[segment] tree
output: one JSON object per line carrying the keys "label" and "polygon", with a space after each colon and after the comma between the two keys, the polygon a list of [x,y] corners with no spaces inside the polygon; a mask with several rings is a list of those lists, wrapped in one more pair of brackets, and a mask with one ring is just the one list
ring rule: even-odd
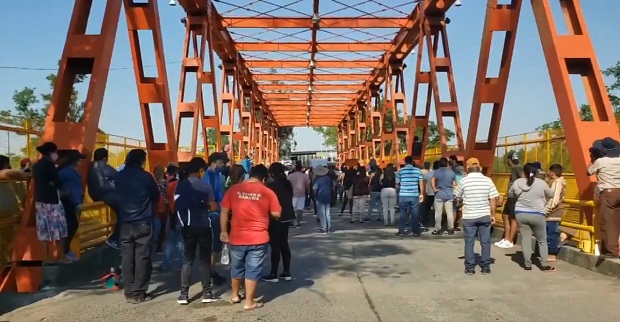
{"label": "tree", "polygon": [[[45,78],[49,83],[51,92],[40,94],[40,101],[35,94],[36,88],[26,87],[19,91],[15,91],[12,98],[15,105],[12,110],[4,110],[0,111],[0,121],[4,123],[22,127],[26,125],[24,121],[28,121],[27,126],[31,129],[37,131],[43,131],[53,95],[53,91],[57,78],[57,74],[50,74]],[[83,83],[86,79],[88,75],[77,75],[75,79],[74,85],[69,105],[69,112],[66,120],[70,122],[82,122],[85,105],[84,101],[78,102],[78,92],[75,88],[75,84]],[[37,106],[42,101],[44,106]],[[58,61],[59,66],[61,61]]]}
{"label": "tree", "polygon": [[[314,130],[318,133],[322,135],[324,141],[324,145],[336,148],[338,131],[337,127],[315,127]],[[428,143],[427,147],[430,148],[438,147],[441,143],[441,137],[438,125],[434,122],[430,120],[428,130]],[[390,121],[392,118],[389,110],[384,120],[385,122],[384,127],[387,131],[391,131],[393,127]],[[448,141],[454,138],[457,135],[452,131],[445,128],[446,138]],[[421,128],[416,128],[414,135],[421,138],[423,137]],[[400,142],[401,151],[407,150],[405,140],[401,139]],[[404,122],[404,118],[398,110],[397,121],[400,123]],[[387,152],[389,153],[391,147],[389,142],[385,146]],[[372,129],[369,129],[368,138],[370,138],[372,134]]]}
{"label": "tree", "polygon": [[[612,78],[612,84],[607,87],[608,95],[611,102],[614,113],[617,120],[620,118],[620,96],[618,96],[618,92],[620,92],[620,60],[614,65],[602,71],[603,75]],[[543,124],[536,128],[536,131],[542,136],[546,135],[547,131],[551,131],[554,136],[560,136],[564,135],[562,127],[561,120],[558,118],[557,120]],[[582,121],[592,121],[593,119],[591,108],[588,104],[582,104],[579,111]]]}
{"label": "tree", "polygon": [[[561,120],[559,118],[554,121],[542,124],[535,129],[540,137],[551,136],[551,141],[548,145],[546,142],[538,143],[533,146],[528,146],[526,159],[532,161],[541,155],[550,155],[549,163],[556,163],[561,164],[566,167],[568,171],[572,170],[570,158],[564,139],[558,139],[564,136]],[[612,106],[616,120],[620,122],[620,98],[617,93],[620,92],[620,60],[615,65],[603,70],[603,75],[612,78],[612,83],[607,88],[608,93]],[[593,116],[590,106],[586,104],[581,104],[579,111],[582,121],[593,121]],[[543,167],[547,167],[551,164],[543,164]]]}
{"label": "tree", "polygon": [[[12,98],[14,105],[11,110],[0,110],[0,122],[38,132],[43,132],[50,107],[57,75],[53,74],[49,74],[46,79],[49,83],[50,92],[41,94],[37,98],[36,88],[26,87],[18,91],[14,91]],[[82,122],[85,105],[84,101],[78,101],[79,94],[74,85],[86,81],[88,75],[76,75],[73,89],[69,104],[69,111],[66,120],[70,122]],[[28,144],[21,149],[22,155],[29,157],[35,157],[31,154],[39,144],[40,137],[36,135],[29,135]]]}

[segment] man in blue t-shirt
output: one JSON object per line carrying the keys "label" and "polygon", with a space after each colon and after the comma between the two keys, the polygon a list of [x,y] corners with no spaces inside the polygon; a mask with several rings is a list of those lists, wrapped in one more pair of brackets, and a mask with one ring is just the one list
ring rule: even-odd
{"label": "man in blue t-shirt", "polygon": [[208,159],[208,165],[203,180],[212,187],[217,205],[217,209],[209,213],[209,216],[212,223],[213,245],[211,267],[211,278],[216,285],[221,285],[226,282],[226,278],[218,274],[214,266],[219,262],[223,245],[219,237],[221,232],[219,223],[220,221],[220,204],[223,198],[224,192],[224,181],[221,174],[224,169],[225,165],[228,161],[228,156],[224,153],[216,153],[211,154]]}
{"label": "man in blue t-shirt", "polygon": [[454,190],[453,190],[456,185],[456,176],[454,171],[449,166],[448,158],[442,157],[439,161],[439,168],[433,172],[433,176],[431,180],[431,185],[435,195],[434,199],[435,217],[435,229],[432,235],[440,235],[443,233],[442,224],[444,209],[447,217],[447,230],[449,235],[454,235],[454,212],[453,208]]}
{"label": "man in blue t-shirt", "polygon": [[405,164],[396,175],[396,181],[399,192],[399,212],[400,210],[399,226],[397,236],[404,236],[405,224],[409,210],[411,214],[410,223],[412,232],[414,237],[420,237],[421,231],[419,221],[419,205],[424,200],[425,190],[423,175],[420,169],[415,167],[412,156],[407,156],[405,159]]}

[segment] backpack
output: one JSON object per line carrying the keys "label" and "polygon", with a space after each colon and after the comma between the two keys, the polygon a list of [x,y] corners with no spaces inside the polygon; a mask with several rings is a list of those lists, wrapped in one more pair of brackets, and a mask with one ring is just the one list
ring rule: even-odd
{"label": "backpack", "polygon": [[188,179],[183,179],[178,182],[175,192],[174,208],[174,212],[177,217],[178,221],[181,225],[181,227],[190,226],[192,213],[199,214],[201,209],[203,209],[205,206],[201,200],[199,200],[193,190],[194,189]]}

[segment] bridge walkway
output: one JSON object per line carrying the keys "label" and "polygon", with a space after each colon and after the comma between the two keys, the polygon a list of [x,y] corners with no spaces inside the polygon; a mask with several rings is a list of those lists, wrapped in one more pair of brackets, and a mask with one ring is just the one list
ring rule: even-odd
{"label": "bridge walkway", "polygon": [[[551,273],[544,273],[538,270],[524,271],[519,265],[521,254],[518,248],[507,250],[492,248],[493,262],[491,275],[483,276],[479,273],[472,277],[464,275],[462,262],[463,246],[461,235],[435,237],[425,234],[419,239],[395,237],[393,228],[385,228],[377,223],[349,224],[348,218],[335,215],[334,222],[336,232],[330,235],[318,235],[313,222],[291,232],[291,243],[293,251],[293,282],[261,283],[258,291],[267,305],[253,312],[243,312],[242,306],[229,304],[230,290],[228,286],[216,291],[223,298],[220,302],[207,305],[196,302],[184,307],[175,304],[179,285],[179,271],[154,274],[151,289],[157,296],[153,301],[137,305],[126,304],[122,293],[103,290],[98,281],[65,290],[59,294],[0,316],[0,321],[142,321],[146,319],[156,321],[363,321],[373,322],[426,321],[540,321],[610,321],[620,319],[620,311],[603,308],[616,307],[618,282],[614,279],[562,262],[557,263],[558,271]],[[200,284],[196,284],[191,291],[198,292]]]}

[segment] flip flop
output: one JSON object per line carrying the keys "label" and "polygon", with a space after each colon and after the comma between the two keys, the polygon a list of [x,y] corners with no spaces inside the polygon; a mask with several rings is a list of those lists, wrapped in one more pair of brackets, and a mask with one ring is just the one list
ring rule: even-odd
{"label": "flip flop", "polygon": [[237,298],[232,298],[231,301],[232,304],[238,304],[242,302],[245,298],[245,297],[240,294],[239,295],[238,293]]}
{"label": "flip flop", "polygon": [[255,302],[253,306],[250,307],[244,306],[244,310],[249,311],[256,309],[261,308],[264,306],[264,303],[260,302]]}

